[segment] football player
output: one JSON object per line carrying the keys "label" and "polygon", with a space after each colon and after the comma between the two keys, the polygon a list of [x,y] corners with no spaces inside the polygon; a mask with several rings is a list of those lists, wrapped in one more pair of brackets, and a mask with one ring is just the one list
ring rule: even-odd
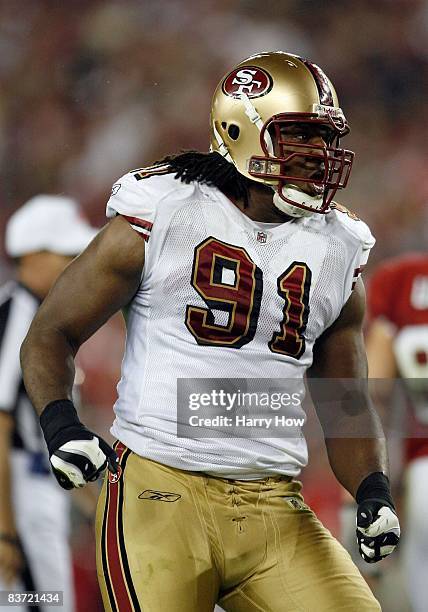
{"label": "football player", "polygon": [[[297,477],[308,460],[304,436],[256,438],[177,435],[177,388],[179,379],[276,378],[302,380],[305,373],[312,378],[366,378],[366,360],[361,330],[364,313],[364,288],[358,277],[374,240],[367,226],[332,200],[338,190],[346,186],[354,154],[341,148],[338,141],[350,131],[331,81],[317,65],[290,53],[266,52],[247,58],[222,79],[213,96],[210,153],[189,152],[172,156],[151,167],[130,172],[115,183],[106,211],[111,220],[91,245],[62,275],[34,322],[21,351],[26,385],[39,413],[56,479],[66,488],[82,486],[109,466],[97,512],[98,576],[107,610],[211,611],[217,601],[225,610],[377,610],[381,609],[345,550],[324,528],[304,502]],[[390,493],[385,445],[378,420],[365,393],[348,396],[339,419],[320,401],[317,406],[325,432],[329,457],[333,472],[358,502],[358,538],[365,560],[375,562],[392,552],[399,539],[399,525]],[[78,420],[70,395],[74,357],[80,345],[118,309],[129,306],[127,343],[112,432],[117,438],[114,451]],[[354,436],[356,426],[365,432],[362,440]]]}
{"label": "football player", "polygon": [[[368,303],[371,323],[367,335],[367,352],[370,376],[377,379],[394,379],[401,377],[405,393],[399,397],[407,404],[406,419],[404,425],[406,472],[405,476],[406,494],[406,517],[407,535],[403,558],[408,595],[414,612],[425,611],[428,593],[426,578],[428,571],[428,560],[426,552],[428,544],[428,527],[420,512],[428,501],[428,279],[428,255],[424,253],[410,253],[388,260],[377,267],[370,281],[368,296]],[[390,389],[379,389],[386,399],[391,400],[391,393],[398,388],[392,385]]]}

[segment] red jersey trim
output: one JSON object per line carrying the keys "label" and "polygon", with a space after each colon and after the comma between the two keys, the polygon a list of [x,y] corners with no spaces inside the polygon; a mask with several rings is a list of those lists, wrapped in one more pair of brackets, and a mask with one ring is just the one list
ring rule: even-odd
{"label": "red jersey trim", "polygon": [[139,218],[125,215],[122,215],[130,224],[135,225],[146,230],[146,231],[150,232],[154,224],[150,222]]}

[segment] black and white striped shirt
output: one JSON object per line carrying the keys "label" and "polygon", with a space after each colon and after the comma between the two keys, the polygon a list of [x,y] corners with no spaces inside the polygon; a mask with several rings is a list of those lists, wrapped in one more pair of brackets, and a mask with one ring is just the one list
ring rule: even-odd
{"label": "black and white striped shirt", "polygon": [[47,451],[39,424],[38,417],[25,391],[19,359],[20,348],[40,304],[40,300],[25,286],[12,280],[0,288],[0,410],[11,414],[14,422],[13,441],[13,448],[27,452],[29,456],[29,466],[32,471],[42,473],[49,472]]}

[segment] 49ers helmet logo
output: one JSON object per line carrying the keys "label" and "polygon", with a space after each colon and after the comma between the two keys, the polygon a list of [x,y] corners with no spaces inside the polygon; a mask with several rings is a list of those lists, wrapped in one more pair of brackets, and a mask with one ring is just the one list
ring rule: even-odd
{"label": "49ers helmet logo", "polygon": [[108,472],[108,479],[111,485],[112,484],[116,484],[119,480],[122,474],[122,469],[120,465],[118,465],[117,468],[117,473]]}
{"label": "49ers helmet logo", "polygon": [[250,66],[234,69],[224,80],[222,87],[224,93],[229,96],[234,97],[238,97],[242,94],[246,94],[250,98],[259,97],[264,95],[269,92],[273,84],[272,78],[266,71],[256,67]]}

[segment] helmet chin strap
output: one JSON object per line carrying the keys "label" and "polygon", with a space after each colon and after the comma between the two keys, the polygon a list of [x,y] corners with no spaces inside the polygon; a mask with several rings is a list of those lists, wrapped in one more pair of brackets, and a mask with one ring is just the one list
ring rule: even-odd
{"label": "helmet chin strap", "polygon": [[[257,127],[260,133],[262,131],[263,123],[259,114],[254,106],[246,94],[242,93],[239,99],[243,102],[245,109],[245,113],[251,123]],[[220,154],[229,162],[234,163],[232,158],[224,141],[216,127],[215,122],[213,122],[212,127],[215,138],[218,144]],[[272,140],[269,134],[265,133],[265,140],[268,151],[270,155],[274,155],[274,150]]]}
{"label": "helmet chin strap", "polygon": [[[215,138],[218,144],[219,149],[219,153],[228,161],[233,164],[234,163],[232,158],[223,140],[216,127],[215,122],[213,122],[212,127]],[[212,146],[210,146],[210,151],[212,151]]]}
{"label": "helmet chin strap", "polygon": [[313,211],[307,210],[286,202],[279,194],[273,186],[272,187],[275,192],[273,198],[274,205],[282,212],[288,215],[296,218],[303,217],[308,217],[314,214],[316,210],[321,209],[323,202],[323,195],[315,196],[311,196],[301,191],[291,184],[288,184],[283,187],[283,193],[286,198],[294,201],[299,204],[310,206],[314,209]]}
{"label": "helmet chin strap", "polygon": [[[240,99],[243,103],[245,107],[245,113],[249,120],[258,128],[259,132],[261,132],[263,128],[263,122],[260,116],[255,107],[251,102],[249,98],[246,93],[241,93]],[[266,132],[264,137],[267,148],[270,155],[274,155],[274,149],[272,140],[268,132]]]}

